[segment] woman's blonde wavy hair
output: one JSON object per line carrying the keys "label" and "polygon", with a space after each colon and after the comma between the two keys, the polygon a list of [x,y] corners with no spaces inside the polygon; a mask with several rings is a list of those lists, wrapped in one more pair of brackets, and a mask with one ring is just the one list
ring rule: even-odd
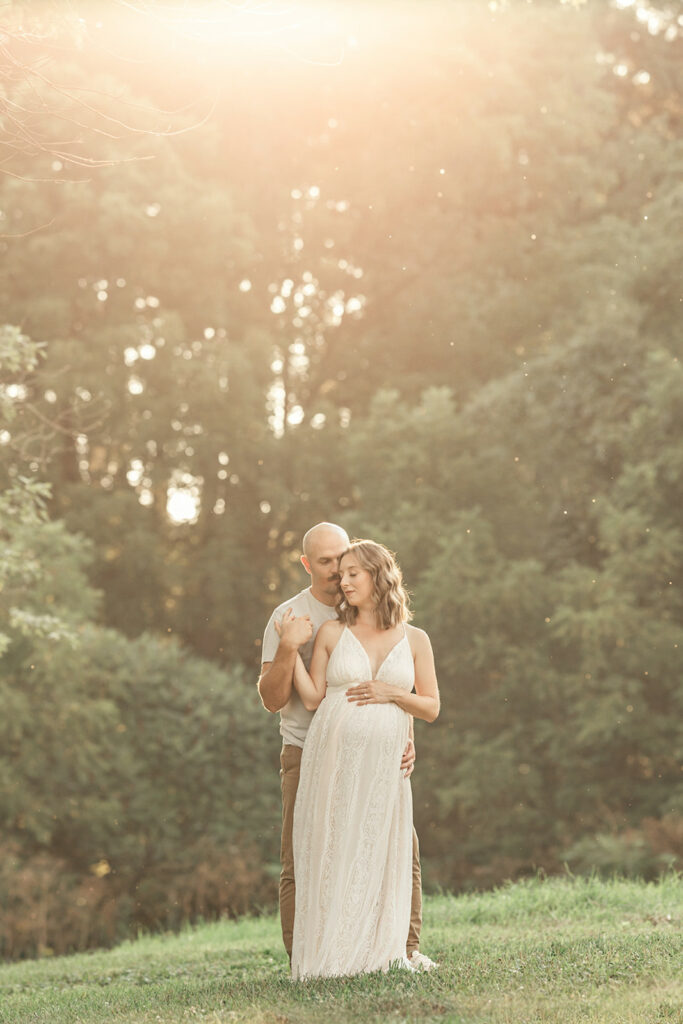
{"label": "woman's blonde wavy hair", "polygon": [[[389,629],[412,618],[412,613],[409,608],[409,597],[403,583],[401,570],[393,553],[383,545],[370,540],[354,539],[338,560],[340,565],[342,558],[351,553],[356,555],[359,565],[370,573],[373,580],[377,622],[378,628]],[[356,621],[358,610],[347,603],[342,591],[335,607],[339,621],[351,626]]]}

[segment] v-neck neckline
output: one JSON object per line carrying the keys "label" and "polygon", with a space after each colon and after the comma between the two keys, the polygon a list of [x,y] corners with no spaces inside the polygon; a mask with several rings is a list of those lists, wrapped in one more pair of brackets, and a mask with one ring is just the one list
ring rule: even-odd
{"label": "v-neck neckline", "polygon": [[361,648],[365,654],[370,670],[372,679],[378,678],[379,673],[390,656],[403,641],[408,638],[404,627],[404,634],[390,649],[377,668],[375,672],[373,672],[370,656],[365,646],[355,634],[354,635],[349,626],[345,624],[345,628]]}

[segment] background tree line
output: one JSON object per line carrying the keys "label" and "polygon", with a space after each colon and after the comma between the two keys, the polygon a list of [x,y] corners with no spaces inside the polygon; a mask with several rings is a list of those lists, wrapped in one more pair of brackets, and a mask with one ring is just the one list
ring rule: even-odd
{"label": "background tree line", "polygon": [[[276,724],[259,706],[255,688],[262,628],[274,604],[302,587],[299,538],[316,521],[328,518],[396,549],[413,596],[416,620],[433,638],[444,708],[436,726],[417,729],[416,814],[426,885],[460,889],[533,872],[598,868],[653,875],[683,857],[681,734],[683,395],[679,321],[681,248],[680,29],[673,9],[461,4],[352,10],[322,36],[316,21],[293,47],[245,46],[241,23],[212,41],[191,24],[112,4],[65,26],[48,56],[53,83],[49,116],[36,103],[50,88],[27,74],[7,84],[9,101],[29,112],[40,149],[16,146],[0,182],[2,307],[0,632],[5,638],[0,667],[0,811],[4,854],[0,882],[0,948],[6,957],[114,941],[133,927],[173,927],[188,917],[241,912],[273,901],[279,833]],[[63,149],[65,125],[88,141],[87,169]]]}

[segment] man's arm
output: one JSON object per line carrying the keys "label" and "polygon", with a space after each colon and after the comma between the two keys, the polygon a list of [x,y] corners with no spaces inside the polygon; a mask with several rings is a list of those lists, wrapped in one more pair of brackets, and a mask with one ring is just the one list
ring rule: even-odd
{"label": "man's arm", "polygon": [[313,631],[312,623],[308,617],[293,618],[286,614],[282,621],[279,643],[273,661],[263,663],[258,683],[259,694],[265,708],[272,713],[280,711],[289,701],[292,691],[294,669],[299,646],[309,640]]}

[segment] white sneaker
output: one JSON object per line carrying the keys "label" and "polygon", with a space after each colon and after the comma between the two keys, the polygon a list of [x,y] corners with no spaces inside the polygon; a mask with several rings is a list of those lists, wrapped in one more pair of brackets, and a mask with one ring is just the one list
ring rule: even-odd
{"label": "white sneaker", "polygon": [[414,951],[409,959],[409,962],[414,969],[418,971],[423,971],[427,972],[438,967],[438,964],[432,960],[427,956],[416,950]]}

